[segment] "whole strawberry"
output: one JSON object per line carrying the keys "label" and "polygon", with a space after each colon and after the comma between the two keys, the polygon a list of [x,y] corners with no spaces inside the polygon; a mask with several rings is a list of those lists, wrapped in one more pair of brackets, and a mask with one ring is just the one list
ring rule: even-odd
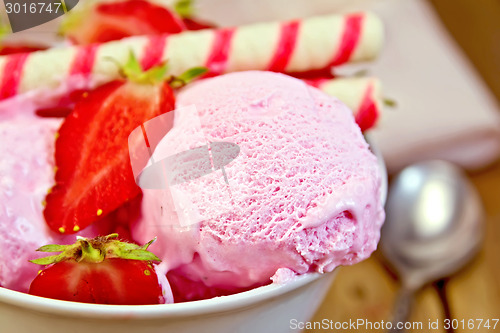
{"label": "whole strawberry", "polygon": [[58,132],[55,147],[55,186],[50,190],[45,199],[44,217],[49,227],[58,233],[75,233],[115,210],[141,193],[140,189],[136,184],[130,162],[128,137],[134,129],[149,120],[174,109],[175,103],[172,86],[178,86],[205,72],[205,68],[193,68],[176,78],[166,75],[167,69],[166,65],[152,68],[145,73],[132,52],[129,60],[122,69],[125,78],[105,84],[79,98],[73,110],[65,119]]}
{"label": "whole strawberry", "polygon": [[162,289],[158,281],[158,277],[152,264],[153,261],[160,261],[155,255],[147,250],[152,241],[143,246],[117,241],[118,234],[113,234],[103,237],[97,237],[93,239],[78,238],[77,242],[71,245],[49,245],[43,246],[36,251],[49,252],[61,252],[60,254],[30,261],[34,263],[48,266],[38,274],[31,284],[29,293],[33,295],[62,300],[102,304],[133,305],[156,304],[163,303]]}

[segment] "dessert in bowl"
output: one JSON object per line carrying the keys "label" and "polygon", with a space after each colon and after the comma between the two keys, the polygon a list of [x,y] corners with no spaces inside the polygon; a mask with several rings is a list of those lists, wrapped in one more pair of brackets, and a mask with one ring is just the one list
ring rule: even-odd
{"label": "dessert in bowl", "polygon": [[[385,181],[378,160],[370,151],[350,110],[339,101],[289,76],[268,72],[242,72],[204,80],[182,91],[178,97],[173,125],[157,138],[149,163],[205,147],[213,172],[181,180],[160,191],[143,187],[143,197],[138,199],[139,218],[135,219],[125,214],[125,220],[131,224],[131,239],[143,243],[154,237],[159,238],[151,248],[163,261],[156,268],[165,292],[166,303],[187,301],[173,304],[130,306],[87,304],[46,299],[0,288],[3,322],[16,326],[17,331],[47,326],[47,330],[69,329],[70,323],[84,330],[162,331],[167,329],[183,331],[224,330],[272,331],[287,330],[289,319],[306,319],[314,312],[338,265],[355,263],[369,256],[376,246],[383,217],[382,205]],[[85,210],[76,210],[74,216],[67,214],[73,203],[54,209],[54,193],[61,193],[58,188],[44,196],[53,182],[52,168],[62,159],[61,146],[72,132],[80,132],[80,138],[91,137],[94,145],[84,152],[98,152],[100,144],[105,146],[114,141],[113,137],[99,137],[96,123],[91,121],[89,134],[74,124],[87,116],[84,106],[95,100],[95,92],[91,92],[91,98],[79,103],[66,119],[39,119],[29,105],[33,98],[20,96],[3,102],[4,135],[9,145],[2,147],[13,160],[19,162],[20,168],[5,167],[4,190],[6,214],[0,224],[5,234],[9,234],[8,222],[12,222],[20,232],[3,244],[2,252],[22,255],[14,266],[3,260],[0,283],[8,288],[26,291],[29,278],[16,280],[13,276],[35,276],[37,268],[26,262],[30,252],[40,245],[51,242],[67,242],[66,236],[57,235],[71,232],[91,236],[104,233],[103,227],[114,233],[120,226],[114,217],[87,227]],[[111,80],[114,75],[101,59],[112,50],[115,60],[121,60],[125,46],[129,49],[144,45],[144,39],[133,39],[115,44],[63,50],[3,59],[4,71],[2,94],[4,98],[36,87],[40,82],[33,81],[33,65],[53,54],[75,57],[74,61],[62,61],[69,77],[94,78],[94,85]],[[229,42],[234,30],[222,30],[183,36],[184,42],[214,38],[214,47]],[[221,66],[223,61],[235,67],[229,55],[225,59],[197,49],[195,63],[203,54],[212,76],[231,67]],[[301,68],[302,63],[289,56],[284,62],[267,53],[264,58],[273,70]],[[220,142],[239,147],[237,153],[219,165],[216,155]],[[347,54],[336,55],[333,62],[321,57],[319,67],[364,55],[353,47]],[[44,76],[38,73],[42,86],[50,87],[65,76]],[[13,80],[6,69],[23,67],[25,75]],[[142,55],[142,68],[152,61],[150,44]],[[174,71],[182,67],[179,54],[171,53]],[[25,154],[16,154],[12,147],[23,140]],[[96,112],[110,103],[105,99],[89,108]],[[90,215],[103,215],[103,209],[90,205]],[[345,21],[357,25],[363,16],[357,15]],[[284,24],[282,32],[297,26],[297,22]],[[237,45],[246,33],[239,33],[232,42]],[[140,185],[144,178],[143,174],[131,179]],[[144,124],[144,136],[150,136],[146,117]],[[56,182],[61,181],[60,174],[68,174],[66,169],[56,173]],[[20,201],[30,202],[30,209],[20,205]],[[14,187],[12,181],[18,179],[23,186]],[[363,96],[372,97],[372,86]],[[151,41],[158,41],[167,38],[154,36]],[[84,187],[93,182],[75,182]],[[168,293],[169,285],[173,291],[173,299]],[[337,18],[320,22],[339,22]],[[175,39],[168,37],[169,43],[175,45]],[[40,204],[45,196],[47,207]],[[104,209],[107,218],[111,209]],[[60,134],[54,146],[56,132]],[[275,26],[261,27],[276,30]]]}
{"label": "dessert in bowl", "polygon": [[[352,112],[339,101],[292,77],[272,72],[248,71],[232,73],[194,83],[178,94],[174,126],[159,142],[152,157],[156,161],[212,142],[230,142],[238,145],[239,153],[233,154],[224,167],[209,174],[174,185],[170,191],[143,189],[142,218],[132,227],[132,233],[141,243],[158,236],[151,248],[162,260],[173,286],[174,298],[188,300],[208,298],[201,285],[217,291],[217,295],[238,292],[266,284],[271,280],[283,283],[293,276],[310,272],[331,272],[337,265],[354,264],[367,257],[376,247],[379,232],[384,216],[379,194],[381,181],[376,158],[371,152],[352,116]],[[216,147],[210,143],[213,165],[217,163]],[[187,165],[187,170],[200,165]]]}
{"label": "dessert in bowl", "polygon": [[[242,72],[205,80],[185,89],[178,98],[179,106],[194,105],[198,107],[200,124],[209,141],[226,139],[238,144],[243,154],[224,167],[230,187],[225,184],[222,171],[214,172],[213,178],[203,177],[184,183],[183,191],[193,194],[195,185],[197,195],[225,195],[222,191],[230,189],[234,201],[251,198],[242,194],[250,180],[237,182],[234,175],[259,171],[265,179],[270,162],[248,168],[248,164],[272,155],[276,149],[264,150],[257,155],[250,153],[256,142],[263,148],[276,142],[271,134],[292,126],[279,117],[283,116],[301,129],[290,131],[280,150],[282,159],[291,161],[299,156],[296,151],[285,152],[297,142],[308,144],[310,160],[323,159],[314,169],[325,179],[329,175],[339,181],[334,195],[320,187],[312,188],[310,203],[325,195],[326,203],[319,211],[311,210],[310,230],[321,230],[321,226],[333,224],[331,230],[314,237],[338,237],[339,241],[325,240],[324,244],[303,248],[301,229],[292,227],[301,221],[289,221],[283,232],[293,235],[288,238],[241,240],[237,250],[230,248],[226,253],[224,242],[220,242],[212,259],[210,251],[202,252],[199,245],[213,247],[213,240],[209,238],[206,245],[200,239],[199,229],[209,220],[219,228],[234,225],[222,222],[225,215],[242,213],[259,214],[273,208],[273,196],[277,195],[276,206],[294,205],[296,199],[303,199],[302,190],[281,198],[278,191],[261,190],[271,196],[255,209],[234,211],[225,207],[213,215],[194,221],[186,228],[172,228],[177,213],[163,190],[144,189],[142,216],[133,227],[132,233],[139,242],[155,233],[159,241],[150,249],[161,257],[172,275],[174,295],[184,300],[203,299],[182,303],[156,305],[124,306],[79,303],[47,299],[0,288],[0,315],[5,326],[22,332],[41,327],[87,331],[121,330],[125,332],[177,330],[186,332],[205,331],[233,331],[235,327],[251,332],[261,325],[260,331],[287,331],[290,319],[306,320],[314,313],[334,276],[331,272],[337,265],[356,262],[365,258],[375,249],[383,216],[382,206],[386,190],[382,158],[371,153],[349,109],[337,100],[305,85],[297,79],[269,72]],[[153,156],[167,155],[201,145],[197,138],[186,126],[186,115],[179,116],[173,128],[159,143]],[[331,164],[345,168],[347,162],[356,161],[357,174],[330,173]],[[287,165],[271,168],[277,181],[287,179],[279,176],[291,170]],[[197,208],[208,203],[218,205],[214,200],[199,198],[188,202]],[[299,175],[299,183],[318,181],[317,178]],[[218,192],[211,191],[207,181],[222,187]],[[170,216],[168,223],[155,221],[158,216]],[[307,249],[324,256],[307,258]],[[321,135],[308,143],[304,139],[316,134]],[[259,130],[264,125],[271,126],[271,132]],[[259,217],[249,215],[247,221],[258,221]],[[258,138],[249,141],[246,136],[257,134]],[[293,254],[302,250],[303,255],[298,259]],[[308,163],[301,161],[308,176]],[[251,187],[258,192],[261,188],[257,183]],[[328,163],[328,154],[337,155]],[[245,131],[235,129],[245,124]],[[352,211],[346,219],[345,209]],[[366,236],[359,241],[355,241],[361,234]],[[227,133],[240,134],[229,138]],[[285,191],[288,184],[280,183]],[[278,253],[279,263],[272,252]],[[226,269],[227,265],[233,265],[233,270]],[[173,145],[169,140],[179,140]],[[315,152],[316,146],[323,149]],[[307,208],[303,217],[308,217]]]}
{"label": "dessert in bowl", "polygon": [[141,332],[232,332],[236,329],[240,332],[288,332],[291,318],[304,321],[310,318],[320,304],[333,278],[335,273],[324,274],[312,273],[302,276],[284,285],[272,284],[241,293],[204,300],[181,303],[158,305],[124,306],[81,303],[62,301],[38,297],[5,289],[0,291],[0,316],[5,332],[31,332],[35,330],[42,332],[51,332],[59,330],[79,332],[104,332],[115,331],[136,333]]}

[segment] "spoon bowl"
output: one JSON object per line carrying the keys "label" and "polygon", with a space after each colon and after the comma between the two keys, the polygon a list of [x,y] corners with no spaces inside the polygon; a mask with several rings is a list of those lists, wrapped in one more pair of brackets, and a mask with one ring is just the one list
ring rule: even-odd
{"label": "spoon bowl", "polygon": [[386,221],[382,230],[381,251],[398,273],[402,281],[402,290],[397,304],[396,319],[403,322],[409,314],[413,293],[424,285],[455,273],[474,257],[480,247],[484,231],[482,225],[484,214],[479,195],[459,168],[445,161],[434,160],[416,164],[406,168],[392,181],[386,205]]}
{"label": "spoon bowl", "polygon": [[387,217],[382,233],[381,249],[386,257],[406,280],[415,283],[424,281],[428,282],[452,274],[470,260],[478,251],[483,235],[482,221],[483,215],[482,206],[478,195],[461,170],[452,164],[442,161],[428,161],[411,166],[403,170],[394,180],[390,188],[386,207]]}

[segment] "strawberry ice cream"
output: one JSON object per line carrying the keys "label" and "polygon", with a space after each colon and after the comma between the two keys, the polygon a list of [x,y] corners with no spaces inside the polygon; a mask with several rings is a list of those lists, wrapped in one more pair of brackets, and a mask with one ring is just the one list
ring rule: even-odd
{"label": "strawberry ice cream", "polygon": [[[43,216],[43,207],[46,194],[54,184],[54,148],[57,132],[64,118],[43,118],[36,115],[35,111],[42,101],[50,100],[51,95],[46,92],[36,92],[0,102],[0,172],[0,286],[19,291],[27,292],[31,282],[36,276],[40,266],[28,261],[45,255],[34,251],[42,245],[58,243],[73,243],[76,235],[63,235],[52,232],[47,225]],[[116,230],[115,222],[122,218],[117,213],[78,233],[81,236],[90,237]],[[121,236],[127,236],[121,232]]]}
{"label": "strawberry ice cream", "polygon": [[[381,199],[381,177],[376,159],[354,121],[352,112],[338,100],[304,84],[299,80],[277,73],[252,71],[229,74],[204,80],[185,89],[178,96],[176,112],[174,126],[159,143],[153,155],[155,161],[215,142],[229,142],[239,146],[239,154],[223,168],[197,178],[176,183],[163,190],[145,189],[142,207],[142,219],[134,227],[133,234],[137,241],[144,242],[157,235],[158,240],[151,248],[162,260],[178,301],[198,299],[237,292],[273,282],[284,283],[295,275],[310,272],[329,272],[339,265],[354,264],[368,257],[376,248],[384,215]],[[215,153],[212,147],[212,167],[215,163]]]}
{"label": "strawberry ice cream", "polygon": [[34,278],[39,267],[28,262],[33,256],[33,250],[42,245],[52,242],[52,236],[42,216],[42,202],[53,181],[53,166],[52,157],[55,134],[62,120],[37,118],[34,114],[34,104],[27,99],[20,99],[5,101],[0,104],[0,173],[0,275],[0,285],[15,290],[27,291],[30,282]]}

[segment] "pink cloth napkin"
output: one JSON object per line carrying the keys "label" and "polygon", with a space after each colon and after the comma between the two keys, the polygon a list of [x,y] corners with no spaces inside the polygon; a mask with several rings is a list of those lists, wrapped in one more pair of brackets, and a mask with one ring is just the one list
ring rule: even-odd
{"label": "pink cloth napkin", "polygon": [[271,1],[263,0],[198,0],[199,12],[202,16],[224,25],[230,25],[275,19],[283,19],[329,13],[359,10],[370,10],[380,15],[386,26],[386,43],[379,59],[374,64],[361,64],[338,68],[340,73],[348,74],[363,69],[368,69],[370,74],[381,78],[384,94],[397,102],[397,108],[386,108],[384,115],[372,136],[385,158],[389,171],[394,172],[407,165],[423,159],[438,158],[450,160],[468,169],[480,168],[497,159],[500,153],[500,112],[491,94],[444,28],[430,6],[424,0],[275,0]]}
{"label": "pink cloth napkin", "polygon": [[396,109],[386,109],[385,115],[373,135],[375,141],[379,144],[390,171],[394,171],[409,164],[423,159],[438,158],[450,160],[468,169],[480,168],[498,158],[500,151],[500,112],[490,92],[445,30],[436,15],[426,2],[419,0],[390,0],[381,2],[373,8],[382,18],[386,24],[387,38],[384,52],[377,63],[372,67],[373,74],[381,78],[386,95],[396,100],[398,105]]}

